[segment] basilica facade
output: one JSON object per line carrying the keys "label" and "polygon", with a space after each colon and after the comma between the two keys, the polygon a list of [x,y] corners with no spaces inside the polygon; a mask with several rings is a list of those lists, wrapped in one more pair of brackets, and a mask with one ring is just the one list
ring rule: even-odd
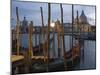
{"label": "basilica facade", "polygon": [[75,19],[74,20],[74,30],[76,31],[87,32],[91,32],[92,30],[91,31],[91,26],[88,21],[87,18],[87,17],[84,12],[83,9],[80,16],[79,17],[78,12],[77,10],[77,15]]}

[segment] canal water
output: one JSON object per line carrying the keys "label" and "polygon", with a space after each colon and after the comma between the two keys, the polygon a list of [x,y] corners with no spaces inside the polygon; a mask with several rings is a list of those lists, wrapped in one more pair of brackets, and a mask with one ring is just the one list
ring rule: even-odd
{"label": "canal water", "polygon": [[[90,40],[84,40],[84,48],[82,45],[81,52],[82,57],[81,55],[81,60],[79,64],[77,64],[75,68],[76,70],[85,69],[95,69],[96,67],[96,41]],[[53,57],[58,58],[58,53],[57,49],[58,51],[57,47],[58,49],[57,40],[57,34],[55,34],[55,38],[54,41],[55,39],[54,46],[55,46],[54,50],[52,46],[54,45],[51,43],[50,48],[50,57],[52,58]],[[21,46],[25,48],[28,48],[28,34],[22,34],[21,37]],[[43,41],[46,40],[46,37],[43,39],[39,34],[35,35],[34,33],[33,38],[33,46],[36,47],[34,46],[39,45],[39,41]],[[66,35],[65,38],[65,45],[66,51],[69,51],[71,47],[70,44],[71,46],[71,36]],[[60,42],[61,48],[62,50],[62,39]],[[61,56],[63,56],[63,50],[61,53]],[[52,33],[51,36],[50,38],[52,38]],[[54,53],[55,50],[55,55]],[[83,55],[84,53],[84,57]]]}
{"label": "canal water", "polygon": [[[79,70],[84,69],[95,69],[96,67],[96,41],[88,40],[84,40],[84,57],[81,57],[80,65],[79,63],[76,67],[76,69],[81,69]],[[82,50],[81,54],[83,52]]]}

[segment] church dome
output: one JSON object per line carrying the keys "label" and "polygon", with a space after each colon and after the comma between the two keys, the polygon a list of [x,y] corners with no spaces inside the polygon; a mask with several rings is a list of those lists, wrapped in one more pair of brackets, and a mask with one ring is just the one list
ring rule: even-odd
{"label": "church dome", "polygon": [[22,22],[22,32],[26,32],[27,30],[28,20],[27,22],[26,17],[24,17],[24,20]]}
{"label": "church dome", "polygon": [[85,15],[83,9],[82,12],[79,18],[79,23],[86,24],[88,24],[87,17]]}
{"label": "church dome", "polygon": [[22,26],[27,26],[27,21],[25,16],[24,19],[22,22]]}

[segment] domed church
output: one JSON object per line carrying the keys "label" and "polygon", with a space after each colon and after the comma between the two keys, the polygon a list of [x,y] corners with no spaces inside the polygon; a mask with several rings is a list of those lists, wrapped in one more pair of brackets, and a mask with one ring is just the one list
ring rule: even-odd
{"label": "domed church", "polygon": [[75,30],[79,30],[85,32],[91,31],[91,26],[88,21],[86,16],[83,10],[82,11],[80,16],[78,16],[78,12],[77,10],[77,15],[74,21]]}
{"label": "domed church", "polygon": [[26,19],[26,18],[25,16],[22,22],[22,33],[26,33],[27,32],[28,22]]}
{"label": "domed church", "polygon": [[82,12],[79,18],[79,23],[84,24],[88,24],[87,18],[86,15],[85,16],[83,9]]}

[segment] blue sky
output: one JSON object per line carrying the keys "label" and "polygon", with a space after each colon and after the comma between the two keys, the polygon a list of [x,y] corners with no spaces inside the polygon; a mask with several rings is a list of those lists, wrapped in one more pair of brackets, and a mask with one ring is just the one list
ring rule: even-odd
{"label": "blue sky", "polygon": [[[12,8],[11,6],[12,11],[11,12],[11,25],[14,26],[16,22],[16,9],[14,8],[19,7],[19,11],[20,21],[22,21],[24,16],[26,16],[26,19],[29,21],[33,21],[35,26],[41,26],[41,18],[40,7],[44,8],[43,9],[44,21],[45,24],[47,24],[48,18],[48,3],[31,2],[24,2],[13,0],[12,3]],[[78,5],[74,5],[74,17],[76,17],[76,13],[77,9],[79,11],[79,15],[80,15],[82,10],[84,10],[85,14],[88,18],[90,24],[94,25],[95,23],[95,6]],[[64,19],[64,23],[71,23],[72,17],[71,19],[72,15],[71,17],[72,11],[72,5],[68,4],[63,4],[63,11],[64,17],[63,17]],[[51,3],[51,19],[52,21],[56,21],[58,18],[60,21],[60,6],[59,4]]]}

